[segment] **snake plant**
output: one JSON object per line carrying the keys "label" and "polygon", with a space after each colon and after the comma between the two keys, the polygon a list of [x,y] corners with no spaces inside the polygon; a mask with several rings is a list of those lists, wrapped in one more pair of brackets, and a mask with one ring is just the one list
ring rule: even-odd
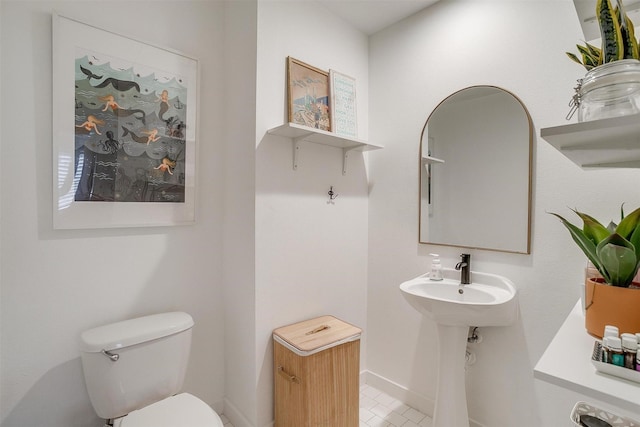
{"label": "snake plant", "polygon": [[598,270],[608,284],[620,287],[630,287],[640,267],[640,207],[625,217],[623,207],[621,207],[621,222],[617,225],[612,222],[606,227],[592,217],[576,210],[573,211],[583,220],[583,229],[572,224],[556,213],[550,213],[560,219],[570,233],[574,241]]}
{"label": "snake plant", "polygon": [[599,48],[586,42],[584,46],[576,44],[580,57],[570,52],[566,52],[570,59],[582,65],[588,70],[605,63],[626,59],[640,59],[640,55],[638,47],[638,41],[635,37],[633,24],[626,14],[622,4],[622,0],[617,0],[617,4],[615,8],[611,5],[611,0],[597,0],[596,9],[596,15],[599,25],[603,45]]}

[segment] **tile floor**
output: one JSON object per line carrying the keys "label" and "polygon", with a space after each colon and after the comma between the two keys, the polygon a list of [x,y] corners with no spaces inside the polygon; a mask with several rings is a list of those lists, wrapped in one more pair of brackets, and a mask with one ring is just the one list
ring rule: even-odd
{"label": "tile floor", "polygon": [[361,385],[360,390],[360,423],[359,427],[432,427],[432,419],[419,411],[406,405],[383,392],[368,385]]}
{"label": "tile floor", "polygon": [[[360,398],[359,427],[432,427],[431,418],[420,412],[406,405],[386,394],[368,385],[361,385],[360,390]],[[234,427],[225,416],[221,415],[224,427]]]}

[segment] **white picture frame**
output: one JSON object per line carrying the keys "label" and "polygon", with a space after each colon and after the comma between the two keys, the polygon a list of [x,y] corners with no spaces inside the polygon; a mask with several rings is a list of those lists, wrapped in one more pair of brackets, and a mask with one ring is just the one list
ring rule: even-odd
{"label": "white picture frame", "polygon": [[332,121],[332,129],[335,134],[353,138],[358,138],[357,119],[356,86],[356,79],[334,70],[329,70],[331,100],[330,104]]}
{"label": "white picture frame", "polygon": [[54,13],[53,24],[53,229],[76,229],[181,225],[195,223],[195,178],[198,101],[198,60],[173,50],[162,48],[80,22]]}

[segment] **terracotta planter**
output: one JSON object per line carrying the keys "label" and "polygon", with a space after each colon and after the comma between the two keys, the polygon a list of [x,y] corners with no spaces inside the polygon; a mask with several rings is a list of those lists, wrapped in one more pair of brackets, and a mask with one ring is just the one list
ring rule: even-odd
{"label": "terracotta planter", "polygon": [[602,283],[602,279],[586,279],[585,296],[585,306],[586,310],[585,321],[585,325],[588,333],[598,338],[602,338],[605,325],[613,325],[618,327],[620,333],[635,333],[640,332],[640,288],[636,287],[626,288],[611,286]]}

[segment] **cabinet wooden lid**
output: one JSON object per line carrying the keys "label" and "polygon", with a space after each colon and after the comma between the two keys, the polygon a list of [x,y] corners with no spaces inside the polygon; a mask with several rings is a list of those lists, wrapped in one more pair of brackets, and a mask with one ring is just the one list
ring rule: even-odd
{"label": "cabinet wooden lid", "polygon": [[279,328],[274,331],[274,339],[290,347],[299,354],[304,355],[308,355],[343,343],[358,340],[362,331],[361,329],[338,319],[332,316],[322,316],[317,318],[312,319]]}

